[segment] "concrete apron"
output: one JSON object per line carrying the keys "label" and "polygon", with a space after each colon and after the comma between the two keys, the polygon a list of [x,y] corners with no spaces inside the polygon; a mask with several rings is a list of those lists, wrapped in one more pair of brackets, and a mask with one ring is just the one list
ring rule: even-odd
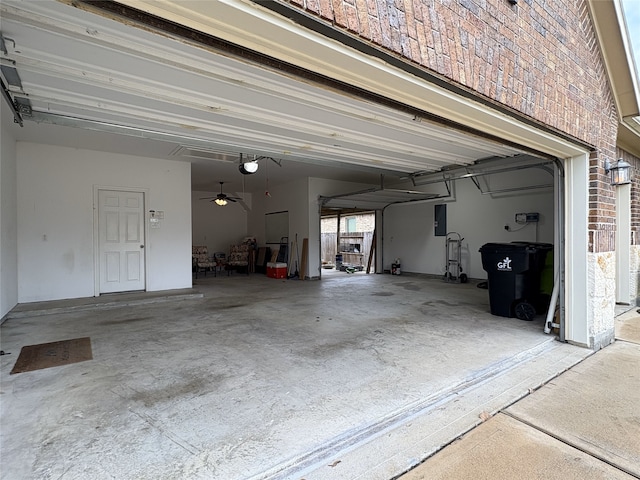
{"label": "concrete apron", "polygon": [[625,313],[616,317],[615,326],[615,333],[616,339],[638,344],[640,344],[640,309],[634,308]]}
{"label": "concrete apron", "polygon": [[640,478],[640,414],[638,410],[640,399],[640,337],[639,333],[640,317],[635,310],[617,318],[617,341],[569,370],[452,444],[404,476],[401,480],[441,479],[514,478],[524,479],[555,478],[574,479],[595,478],[620,479]]}
{"label": "concrete apron", "polygon": [[[489,315],[487,292],[469,284],[452,284],[420,276],[336,276],[320,281],[281,280],[235,274],[196,280],[201,298],[190,296],[160,303],[130,301],[96,309],[78,309],[10,319],[2,325],[2,350],[12,354],[0,357],[3,478],[227,478],[349,478],[388,479],[405,471],[497,412],[591,354],[589,350],[562,344],[542,333],[544,318],[529,322]],[[8,376],[22,346],[85,336],[92,337],[92,361]]]}

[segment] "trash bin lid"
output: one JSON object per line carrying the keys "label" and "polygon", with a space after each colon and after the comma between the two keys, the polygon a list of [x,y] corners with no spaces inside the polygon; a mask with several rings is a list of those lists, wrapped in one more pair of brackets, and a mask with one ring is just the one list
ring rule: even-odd
{"label": "trash bin lid", "polygon": [[510,243],[521,244],[523,244],[528,246],[531,248],[535,248],[539,250],[544,250],[548,251],[553,250],[553,244],[547,243],[536,242],[519,241],[515,241]]}
{"label": "trash bin lid", "polygon": [[488,243],[482,246],[479,250],[479,252],[484,253],[520,253],[525,252],[529,250],[528,244],[524,243],[520,244],[515,242],[509,243],[501,243],[497,242],[495,243]]}

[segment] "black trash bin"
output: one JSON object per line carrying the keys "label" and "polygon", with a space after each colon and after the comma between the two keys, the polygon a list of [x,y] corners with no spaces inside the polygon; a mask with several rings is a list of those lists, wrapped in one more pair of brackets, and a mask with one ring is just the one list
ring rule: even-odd
{"label": "black trash bin", "polygon": [[523,320],[532,320],[541,308],[541,302],[540,283],[541,273],[544,268],[546,255],[552,248],[551,244],[524,242],[514,242],[510,243],[488,243],[482,246],[479,250],[482,256],[483,269],[488,273],[488,284],[491,314],[506,317],[516,317]]}
{"label": "black trash bin", "polygon": [[[548,243],[515,241],[510,243],[527,245],[533,248],[530,251],[530,267],[531,273],[537,280],[537,291],[538,295],[533,296],[534,305],[538,314],[546,313],[549,307],[550,299],[553,288],[553,245]],[[545,272],[549,273],[551,284],[547,292],[544,287],[544,283]]]}

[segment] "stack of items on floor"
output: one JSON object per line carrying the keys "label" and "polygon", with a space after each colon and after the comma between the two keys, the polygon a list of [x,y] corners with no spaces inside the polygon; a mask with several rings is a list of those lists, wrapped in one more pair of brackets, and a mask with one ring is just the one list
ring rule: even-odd
{"label": "stack of items on floor", "polygon": [[287,278],[287,263],[286,263],[288,255],[288,237],[282,237],[278,251],[274,251],[271,258],[271,261],[267,263],[267,276],[271,278],[282,279]]}

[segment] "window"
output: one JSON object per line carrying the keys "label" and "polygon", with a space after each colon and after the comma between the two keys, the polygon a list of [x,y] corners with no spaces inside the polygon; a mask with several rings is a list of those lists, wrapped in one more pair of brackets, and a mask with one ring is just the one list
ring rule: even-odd
{"label": "window", "polygon": [[356,226],[357,222],[355,217],[348,217],[350,218],[346,218],[346,233],[349,233],[356,232]]}

